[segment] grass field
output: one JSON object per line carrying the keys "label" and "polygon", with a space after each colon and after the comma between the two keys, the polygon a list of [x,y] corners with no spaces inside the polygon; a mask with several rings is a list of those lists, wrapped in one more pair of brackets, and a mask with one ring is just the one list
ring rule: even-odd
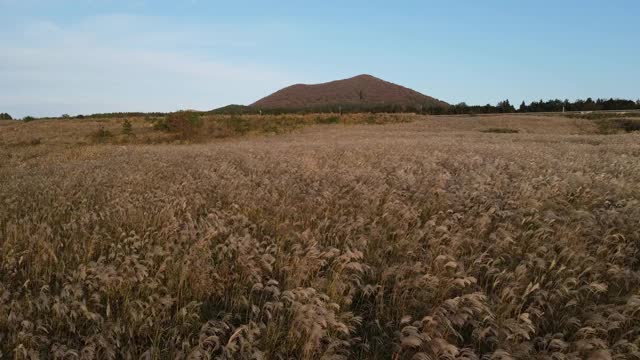
{"label": "grass field", "polygon": [[[0,351],[4,358],[142,358],[297,359],[640,359],[640,132],[601,134],[594,120],[547,116],[510,116],[426,117],[411,115],[354,115],[333,120],[309,115],[282,120],[253,117],[240,132],[222,118],[205,119],[205,136],[184,140],[153,128],[152,120],[132,119],[132,135],[122,135],[122,119],[0,122]],[[100,126],[111,135],[96,139]]]}

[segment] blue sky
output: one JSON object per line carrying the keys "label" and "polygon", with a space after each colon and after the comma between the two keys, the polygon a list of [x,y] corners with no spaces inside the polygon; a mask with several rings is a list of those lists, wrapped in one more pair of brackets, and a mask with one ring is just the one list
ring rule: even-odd
{"label": "blue sky", "polygon": [[452,103],[487,104],[509,98],[512,103],[551,98],[618,97],[640,99],[640,1],[541,0],[535,1],[460,0],[456,1],[315,1],[89,0],[0,0],[0,110],[16,117],[123,111],[170,111],[180,109],[206,110],[232,103],[248,104],[278,89],[294,83],[318,83],[368,73]]}

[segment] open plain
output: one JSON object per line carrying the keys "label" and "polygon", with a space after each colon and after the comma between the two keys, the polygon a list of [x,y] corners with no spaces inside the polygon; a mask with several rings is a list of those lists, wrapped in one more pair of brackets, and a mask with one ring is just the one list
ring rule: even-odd
{"label": "open plain", "polygon": [[[309,115],[280,118],[252,116],[241,129],[210,125],[221,119],[205,118],[201,138],[178,139],[141,118],[130,119],[131,129],[123,131],[123,119],[80,119],[0,122],[0,353],[7,358],[119,358],[328,359],[364,358],[385,359],[639,359],[640,351],[640,135],[636,132],[601,135],[593,120],[555,116],[480,116],[352,115],[322,119]],[[276,123],[271,127],[254,127],[263,120]]]}

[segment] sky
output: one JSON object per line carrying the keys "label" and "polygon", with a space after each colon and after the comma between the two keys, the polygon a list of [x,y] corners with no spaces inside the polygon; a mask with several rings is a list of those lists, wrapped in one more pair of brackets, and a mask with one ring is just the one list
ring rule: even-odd
{"label": "sky", "polygon": [[229,104],[249,104],[281,88],[296,83],[319,83],[367,73],[451,103],[486,104],[508,99],[514,104],[552,98],[569,99],[606,97],[640,99],[640,2],[636,0],[555,0],[519,1],[503,0],[411,1],[343,0],[303,1],[105,0],[0,0],[0,111],[15,116],[53,116],[125,111],[172,111],[180,109],[208,110]]}

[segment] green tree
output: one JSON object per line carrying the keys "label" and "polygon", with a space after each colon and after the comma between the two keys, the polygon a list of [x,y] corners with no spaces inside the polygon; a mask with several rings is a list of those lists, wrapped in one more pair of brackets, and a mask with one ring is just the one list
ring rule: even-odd
{"label": "green tree", "polygon": [[12,120],[13,118],[7,113],[0,113],[0,120]]}
{"label": "green tree", "polygon": [[504,113],[515,112],[515,108],[511,105],[508,99],[505,100],[500,102],[497,104],[498,112]]}

